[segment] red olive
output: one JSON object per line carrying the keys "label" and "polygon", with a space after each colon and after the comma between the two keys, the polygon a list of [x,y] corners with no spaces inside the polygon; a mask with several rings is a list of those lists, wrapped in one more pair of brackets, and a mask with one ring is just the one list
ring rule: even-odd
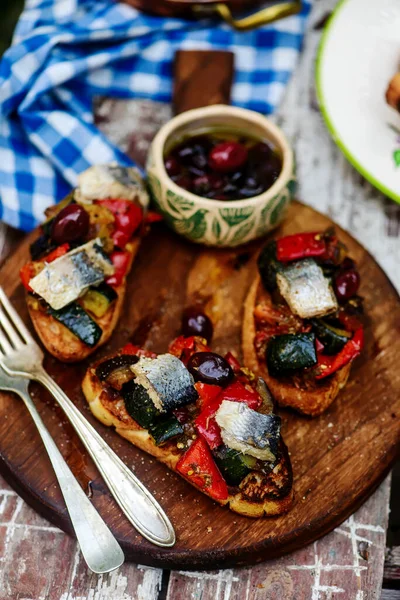
{"label": "red olive", "polygon": [[188,361],[187,367],[190,372],[196,381],[198,381],[209,384],[218,385],[223,387],[229,384],[234,379],[234,372],[226,359],[216,353],[210,352],[195,352]]}
{"label": "red olive", "polygon": [[336,276],[333,283],[335,293],[339,301],[346,301],[357,293],[360,283],[360,276],[357,270],[353,269],[347,270],[340,270]]}
{"label": "red olive", "polygon": [[211,341],[213,333],[213,326],[209,317],[197,307],[189,307],[184,311],[182,319],[182,332],[185,337],[198,336],[205,338],[209,342]]}
{"label": "red olive", "polygon": [[90,222],[89,215],[81,205],[72,203],[61,210],[55,218],[53,223],[51,237],[57,244],[61,244],[78,240],[84,237],[88,233]]}
{"label": "red olive", "polygon": [[216,145],[211,151],[209,155],[209,164],[210,168],[218,172],[230,172],[240,168],[246,162],[248,155],[248,151],[245,146],[237,142],[227,141]]}

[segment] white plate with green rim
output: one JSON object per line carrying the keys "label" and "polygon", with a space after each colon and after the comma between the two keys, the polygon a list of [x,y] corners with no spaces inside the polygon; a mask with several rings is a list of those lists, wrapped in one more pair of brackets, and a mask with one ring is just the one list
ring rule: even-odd
{"label": "white plate with green rim", "polygon": [[385,93],[390,80],[400,68],[400,0],[341,0],[337,6],[327,25],[319,48],[316,72],[317,93],[324,118],[332,137],[355,168],[372,184],[387,196],[400,203],[400,114],[386,104]]}

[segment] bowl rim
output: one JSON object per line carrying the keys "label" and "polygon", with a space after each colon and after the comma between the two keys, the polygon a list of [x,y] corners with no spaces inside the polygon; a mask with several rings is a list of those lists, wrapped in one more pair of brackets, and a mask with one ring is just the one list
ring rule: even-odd
{"label": "bowl rim", "polygon": [[[286,137],[278,126],[265,116],[252,110],[221,104],[188,110],[172,118],[161,128],[154,138],[151,146],[153,157],[153,165],[157,175],[164,180],[164,184],[177,195],[183,196],[209,209],[248,207],[265,203],[273,199],[286,185],[293,176],[294,158],[292,149]],[[177,185],[169,176],[165,169],[163,153],[164,147],[167,140],[177,128],[199,118],[218,115],[224,116],[228,114],[240,118],[244,121],[249,121],[263,128],[267,134],[272,134],[277,141],[282,157],[282,169],[277,179],[271,187],[261,194],[249,198],[234,200],[218,200],[201,197]]]}

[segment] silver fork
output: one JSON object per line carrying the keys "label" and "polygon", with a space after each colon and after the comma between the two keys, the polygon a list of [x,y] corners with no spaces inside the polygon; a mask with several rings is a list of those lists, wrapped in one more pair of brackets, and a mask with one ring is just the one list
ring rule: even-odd
{"label": "silver fork", "polygon": [[44,424],[28,392],[29,380],[7,375],[4,370],[0,368],[0,390],[16,392],[24,402],[38,430],[51,462],[61,489],[74,530],[83,556],[89,568],[96,573],[107,573],[121,566],[124,561],[124,555],[117,541],[75,478],[64,459]]}
{"label": "silver fork", "polygon": [[175,542],[175,532],[167,516],[153,496],[112,450],[62,390],[42,367],[43,353],[30,334],[0,286],[0,344],[3,354],[0,358],[0,366],[11,376],[17,376],[38,381],[49,390],[65,413],[93,460],[115,499],[133,526],[147,539],[158,546],[167,547],[173,546]]}

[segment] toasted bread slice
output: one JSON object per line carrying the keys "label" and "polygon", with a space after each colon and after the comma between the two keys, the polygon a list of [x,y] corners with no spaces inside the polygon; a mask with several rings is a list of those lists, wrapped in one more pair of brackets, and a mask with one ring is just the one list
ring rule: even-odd
{"label": "toasted bread slice", "polygon": [[[119,286],[114,288],[118,297],[104,315],[100,318],[92,317],[102,329],[102,335],[99,341],[94,347],[90,347],[73,334],[70,330],[46,312],[36,298],[28,293],[27,297],[27,303],[29,312],[32,322],[39,337],[46,348],[51,354],[61,361],[66,362],[77,362],[82,360],[94,352],[97,348],[106,343],[112,334],[121,313],[124,300],[126,285],[126,275]],[[127,271],[128,275],[140,245],[140,238],[138,237],[127,244],[125,250],[130,253],[130,260]]]}
{"label": "toasted bread slice", "polygon": [[306,415],[314,417],[324,412],[337,396],[339,392],[346,384],[351,368],[350,362],[329,378],[314,382],[312,387],[303,388],[294,386],[292,382],[276,379],[270,375],[265,361],[259,361],[254,345],[256,330],[254,311],[256,304],[263,298],[268,296],[258,275],[252,284],[245,301],[242,334],[242,345],[244,364],[256,374],[264,378],[274,397],[280,406],[292,408]]}
{"label": "toasted bread slice", "polygon": [[[229,486],[229,494],[228,499],[219,503],[227,506],[234,512],[251,517],[258,517],[279,515],[288,511],[291,507],[293,500],[292,483],[293,479],[290,461],[285,444],[281,440],[280,459],[272,471],[265,475],[257,471],[253,471],[246,476],[237,488]],[[95,417],[104,424],[108,426],[114,426],[117,433],[142,450],[153,456],[172,470],[176,472],[176,466],[183,453],[173,441],[157,447],[148,431],[137,424],[127,412],[122,396],[111,398],[107,391],[107,386],[100,381],[96,374],[97,363],[88,369],[84,378],[82,388],[91,410]]]}

